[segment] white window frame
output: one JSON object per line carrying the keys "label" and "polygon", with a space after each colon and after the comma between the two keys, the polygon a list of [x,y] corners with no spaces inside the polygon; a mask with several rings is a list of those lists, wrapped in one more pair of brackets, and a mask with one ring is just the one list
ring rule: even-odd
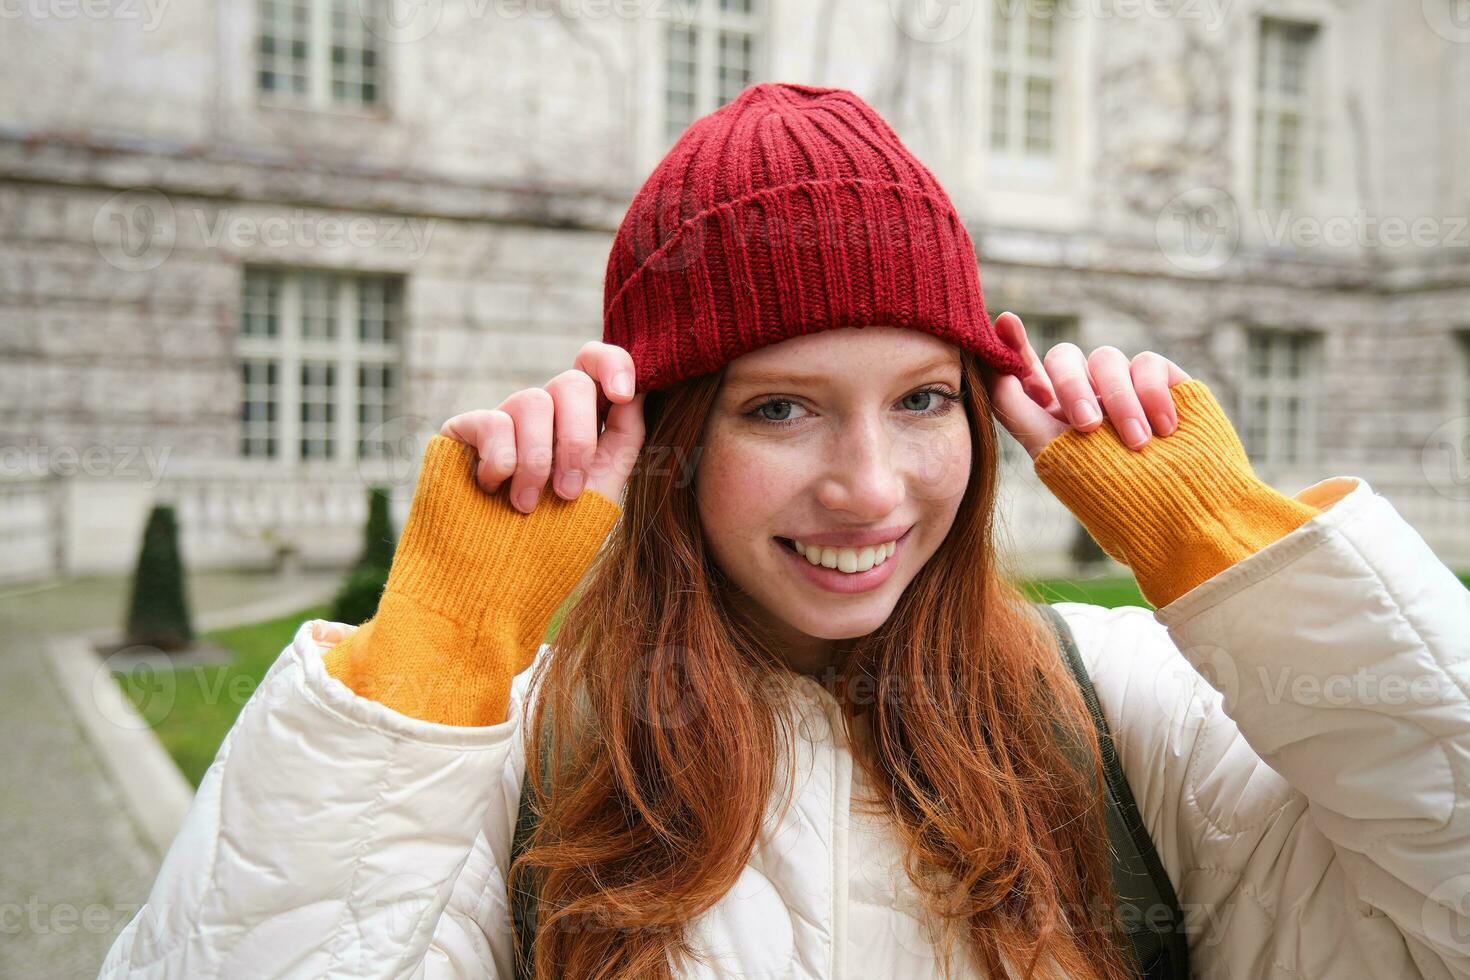
{"label": "white window frame", "polygon": [[[1308,189],[1317,177],[1316,114],[1321,75],[1323,28],[1313,21],[1263,15],[1258,19],[1254,79],[1254,116],[1252,122],[1252,168],[1255,205],[1268,211],[1305,206]],[[1297,118],[1296,169],[1294,186],[1283,186],[1279,179],[1277,149],[1281,136],[1283,118],[1289,115]],[[1281,67],[1285,46],[1295,35],[1303,38],[1298,92],[1283,92]]]}
{"label": "white window frame", "polygon": [[[287,467],[339,467],[386,456],[390,451],[380,430],[376,441],[363,444],[382,424],[396,415],[403,403],[404,375],[400,353],[403,344],[405,283],[401,277],[298,268],[246,266],[242,282],[242,297],[248,297],[252,283],[275,281],[278,286],[277,332],[274,337],[247,333],[243,308],[236,342],[237,378],[243,379],[245,362],[263,362],[276,364],[275,456],[247,455],[245,423],[241,418],[237,451],[242,461]],[[302,418],[303,367],[328,363],[335,369],[329,437],[333,448],[327,458],[308,457],[303,454],[303,440],[307,434]],[[384,342],[365,341],[359,334],[360,295],[367,284],[382,284],[391,300],[390,337]],[[308,338],[303,331],[303,299],[308,281],[326,283],[332,295],[332,336]],[[370,399],[383,417],[360,425],[359,408],[365,404],[358,369],[386,367],[393,371],[389,397]],[[236,404],[243,407],[248,392],[243,390]]]}
{"label": "white window frame", "polygon": [[[1041,178],[1054,176],[1064,156],[1064,118],[1069,94],[1065,45],[1069,42],[1067,18],[1059,16],[1055,5],[1040,5],[1021,0],[991,0],[987,50],[981,61],[985,71],[986,109],[984,147],[994,171]],[[1050,85],[1048,147],[1043,153],[1031,150],[1027,144],[1027,92],[1031,79],[1043,79]],[[1051,26],[1050,56],[1033,59],[1030,48],[1032,20],[1047,20]],[[1003,72],[1005,76],[1006,137],[1002,146],[996,146],[997,75]],[[1002,20],[1002,9],[1010,15]]]}
{"label": "white window frame", "polygon": [[[664,146],[672,145],[688,124],[731,100],[744,88],[766,76],[768,0],[673,0],[665,23],[659,25],[661,71],[659,101],[660,134]],[[670,110],[672,88],[670,68],[675,33],[683,30],[694,31],[693,82],[691,113],[689,120],[675,119]],[[729,36],[749,39],[748,78],[741,84],[721,90],[721,71],[724,67],[722,41]],[[748,6],[748,11],[725,9],[737,3]]]}
{"label": "white window frame", "polygon": [[[1252,326],[1245,330],[1237,429],[1252,464],[1287,466],[1309,465],[1317,461],[1318,411],[1322,356],[1322,335],[1314,330]],[[1291,398],[1298,399],[1297,429],[1294,444],[1286,437],[1287,405]],[[1253,346],[1264,344],[1267,370],[1264,376],[1254,370]],[[1265,400],[1264,419],[1256,406],[1257,400]],[[1297,359],[1297,374],[1292,374],[1289,368],[1294,355]]]}
{"label": "white window frame", "polygon": [[[381,33],[367,24],[364,17],[383,17],[383,5],[395,0],[254,0],[255,29],[252,35],[253,72],[252,83],[258,99],[264,104],[372,113],[382,112],[386,107],[386,44]],[[280,43],[265,15],[266,6],[306,9],[306,90],[302,92],[279,88],[263,88],[261,76],[267,67],[260,49],[263,38],[270,36]],[[374,98],[368,102],[361,98],[361,72],[356,73],[358,85],[354,97],[340,97],[334,93],[333,51],[338,45],[349,46],[361,59],[363,52],[372,51]],[[348,22],[349,34],[340,33],[333,24],[334,13],[340,12]]]}

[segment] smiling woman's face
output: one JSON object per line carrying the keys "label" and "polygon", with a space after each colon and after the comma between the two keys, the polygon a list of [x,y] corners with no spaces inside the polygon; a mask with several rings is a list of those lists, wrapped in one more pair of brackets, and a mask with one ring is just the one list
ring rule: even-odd
{"label": "smiling woman's face", "polygon": [[884,624],[905,588],[943,541],[965,492],[971,468],[970,426],[959,395],[962,375],[958,349],[935,336],[912,329],[878,326],[824,330],[758,349],[730,362],[704,431],[695,492],[705,539],[722,572],[749,598],[740,599],[783,648],[793,669],[812,672],[826,665],[834,640],[863,636]]}

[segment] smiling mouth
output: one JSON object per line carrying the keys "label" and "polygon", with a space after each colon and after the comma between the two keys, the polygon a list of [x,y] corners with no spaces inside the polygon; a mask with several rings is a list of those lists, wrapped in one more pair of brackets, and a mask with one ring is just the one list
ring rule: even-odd
{"label": "smiling mouth", "polygon": [[[795,539],[774,535],[775,540],[784,548],[800,559],[816,568],[824,568],[834,571],[841,571],[840,566],[841,554],[845,552],[861,554],[867,548],[879,549],[881,555],[886,544],[888,549],[882,561],[876,562],[863,571],[874,569],[893,559],[898,544],[902,542],[912,533],[912,526],[902,535],[884,545],[867,546],[855,548],[838,548],[830,549],[837,553],[838,566],[830,566],[820,562],[811,562],[808,556],[815,549],[808,549],[806,555],[797,549]],[[843,574],[864,574],[855,570]]]}

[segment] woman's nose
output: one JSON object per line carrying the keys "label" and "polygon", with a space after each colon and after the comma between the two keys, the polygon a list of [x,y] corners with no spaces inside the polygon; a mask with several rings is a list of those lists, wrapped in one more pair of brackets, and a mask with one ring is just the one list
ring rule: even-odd
{"label": "woman's nose", "polygon": [[878,520],[892,513],[904,499],[906,478],[904,465],[894,452],[894,440],[876,420],[846,425],[825,456],[825,470],[818,494],[819,500],[829,510],[849,512],[858,520]]}

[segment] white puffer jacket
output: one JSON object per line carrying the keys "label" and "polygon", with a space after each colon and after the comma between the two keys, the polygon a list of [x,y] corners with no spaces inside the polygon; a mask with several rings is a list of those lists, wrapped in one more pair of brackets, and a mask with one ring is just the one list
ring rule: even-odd
{"label": "white puffer jacket", "polygon": [[[1355,477],[1353,488],[1330,509],[1157,611],[1058,603],[1076,637],[1145,821],[1186,912],[1194,973],[1212,979],[1470,978],[1470,594],[1385,499]],[[510,718],[500,726],[461,728],[416,721],[354,694],[324,671],[321,658],[350,628],[318,621],[305,623],[253,696],[219,751],[144,907],[118,938],[101,973],[105,977],[510,978],[512,955],[504,882],[524,765],[518,731],[528,673],[517,679]],[[925,977],[938,974],[891,833],[849,812],[854,767],[830,695],[813,680],[806,688],[810,738],[799,758],[796,803],[767,832],[737,885],[696,923],[696,943],[713,957],[711,976],[776,978]]]}

